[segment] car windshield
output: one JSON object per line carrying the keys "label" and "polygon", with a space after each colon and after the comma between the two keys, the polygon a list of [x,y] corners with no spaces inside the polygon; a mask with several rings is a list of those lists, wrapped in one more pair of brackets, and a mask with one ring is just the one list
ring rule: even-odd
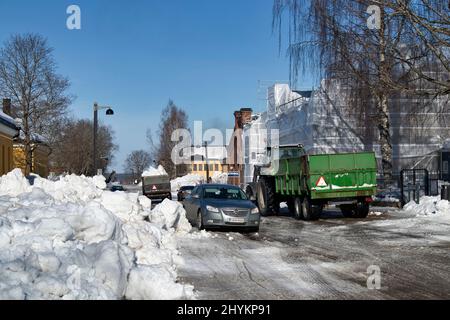
{"label": "car windshield", "polygon": [[206,187],[204,190],[203,195],[205,199],[220,199],[241,200],[248,200],[247,196],[245,194],[242,190],[238,188],[216,187]]}

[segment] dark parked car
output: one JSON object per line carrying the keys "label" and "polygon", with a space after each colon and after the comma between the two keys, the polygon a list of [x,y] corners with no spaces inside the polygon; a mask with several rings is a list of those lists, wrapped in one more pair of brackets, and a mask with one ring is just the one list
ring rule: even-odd
{"label": "dark parked car", "polygon": [[260,223],[260,214],[259,210],[252,201],[250,201],[245,192],[238,187],[230,185],[210,184],[206,184],[195,187],[192,192],[185,200],[183,204],[186,210],[188,220],[200,229],[210,229],[224,227],[229,228],[231,227],[244,230],[245,229],[252,232],[258,232]]}
{"label": "dark parked car", "polygon": [[126,191],[124,187],[121,185],[114,185],[109,189],[113,192],[120,191]]}
{"label": "dark parked car", "polygon": [[191,194],[192,190],[196,187],[194,186],[183,186],[178,190],[177,197],[178,201],[183,201],[187,196]]}

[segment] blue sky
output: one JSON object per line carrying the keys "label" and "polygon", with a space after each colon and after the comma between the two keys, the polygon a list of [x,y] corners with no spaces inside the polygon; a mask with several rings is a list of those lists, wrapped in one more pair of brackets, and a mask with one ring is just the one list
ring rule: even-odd
{"label": "blue sky", "polygon": [[[258,92],[258,81],[288,80],[289,76],[289,67],[284,48],[279,55],[277,36],[272,33],[272,0],[136,0],[132,1],[82,0],[48,0],[44,1],[2,0],[0,4],[1,19],[0,38],[1,43],[13,33],[37,32],[45,36],[53,48],[59,72],[72,80],[71,93],[77,96],[71,108],[76,117],[91,118],[93,101],[113,106],[116,113],[114,117],[101,116],[101,121],[114,127],[119,148],[113,168],[122,172],[125,156],[133,150],[148,148],[145,135],[147,129],[157,130],[161,110],[170,99],[188,112],[190,122],[201,119],[208,126],[233,127],[233,111],[241,107],[251,107],[260,111],[265,104]],[[82,11],[82,29],[69,31],[66,27],[66,8],[71,4],[79,5]]]}

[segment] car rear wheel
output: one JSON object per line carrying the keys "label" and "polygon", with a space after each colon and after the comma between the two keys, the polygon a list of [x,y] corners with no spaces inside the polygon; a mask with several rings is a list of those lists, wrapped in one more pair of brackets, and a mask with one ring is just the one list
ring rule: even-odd
{"label": "car rear wheel", "polygon": [[204,230],[203,220],[201,212],[199,210],[197,217],[197,227],[199,231]]}

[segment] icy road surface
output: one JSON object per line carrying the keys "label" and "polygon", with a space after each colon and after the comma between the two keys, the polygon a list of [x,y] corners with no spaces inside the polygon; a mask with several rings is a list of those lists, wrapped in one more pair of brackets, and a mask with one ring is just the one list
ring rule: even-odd
{"label": "icy road surface", "polygon": [[[335,210],[328,210],[320,221],[311,223],[297,220],[286,216],[264,218],[259,234],[242,235],[237,233],[215,232],[184,236],[181,242],[181,252],[186,264],[178,270],[181,281],[195,285],[198,299],[404,299],[450,299],[450,219],[444,221],[427,217],[414,217],[399,211],[388,211],[376,208],[366,220],[345,219]],[[367,288],[367,268],[376,264],[381,270],[381,290],[371,290]]]}

